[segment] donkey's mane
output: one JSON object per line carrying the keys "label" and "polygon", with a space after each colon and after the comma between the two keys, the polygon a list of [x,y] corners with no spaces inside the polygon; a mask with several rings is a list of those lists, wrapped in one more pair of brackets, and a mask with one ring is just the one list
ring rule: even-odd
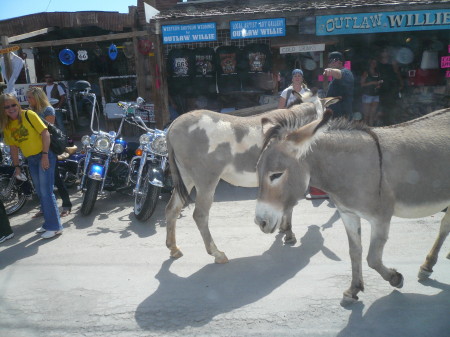
{"label": "donkey's mane", "polygon": [[269,129],[265,135],[264,139],[263,148],[266,148],[269,143],[272,139],[280,139],[289,129],[289,131],[297,129],[302,126],[306,123],[313,122],[314,118],[305,121],[304,119],[310,117],[305,114],[304,118],[301,117],[291,111],[285,113],[281,113],[271,118],[272,123],[273,121],[274,126]]}

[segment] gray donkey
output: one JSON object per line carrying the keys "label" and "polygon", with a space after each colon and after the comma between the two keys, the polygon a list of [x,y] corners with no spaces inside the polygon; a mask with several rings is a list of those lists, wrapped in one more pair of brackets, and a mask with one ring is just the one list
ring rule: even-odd
{"label": "gray donkey", "polygon": [[[388,238],[391,217],[416,218],[432,215],[450,206],[450,107],[402,124],[381,128],[373,128],[340,120],[328,121],[332,112],[327,109],[322,120],[317,120],[290,133],[282,140],[266,141],[269,145],[264,149],[258,162],[259,188],[255,221],[265,233],[271,233],[279,226],[284,215],[290,212],[310,184],[327,192],[338,210],[348,235],[352,268],[352,281],[349,289],[344,292],[342,306],[358,300],[357,294],[364,289],[362,271],[361,218],[368,220],[371,225],[371,239],[367,258],[368,264],[393,286],[401,288],[403,284],[403,276],[394,269],[386,267],[382,261],[383,249]],[[450,208],[448,208],[442,220],[438,237],[419,272],[420,279],[429,277],[437,260],[439,251],[450,230]],[[266,120],[265,124],[274,123]]]}
{"label": "gray donkey", "polygon": [[[167,233],[166,244],[170,251],[171,257],[177,258],[181,257],[182,253],[176,244],[175,228],[177,219],[182,208],[189,199],[189,194],[195,186],[196,192],[195,208],[193,216],[204,242],[207,252],[215,258],[215,263],[225,263],[229,261],[224,253],[217,248],[212,238],[208,225],[209,212],[212,205],[216,187],[221,179],[235,186],[250,187],[257,187],[256,164],[258,158],[263,147],[263,134],[261,124],[262,118],[281,116],[291,121],[294,128],[304,125],[320,117],[323,112],[322,106],[335,103],[339,98],[328,98],[321,100],[316,95],[309,95],[305,97],[296,97],[304,102],[293,106],[289,109],[279,109],[258,115],[247,117],[238,117],[206,110],[197,110],[182,115],[173,122],[167,133],[167,142],[169,154],[169,160],[174,187],[170,200],[166,208]],[[285,218],[284,230],[286,234],[285,241],[289,243],[296,243],[295,235],[291,232],[290,215]],[[281,134],[285,128],[281,126],[280,130]]]}

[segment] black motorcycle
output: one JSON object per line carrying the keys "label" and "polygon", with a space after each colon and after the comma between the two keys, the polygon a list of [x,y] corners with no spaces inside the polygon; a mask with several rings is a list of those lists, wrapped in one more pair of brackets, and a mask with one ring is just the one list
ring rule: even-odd
{"label": "black motorcycle", "polygon": [[30,173],[26,161],[19,151],[19,161],[21,168],[21,177],[14,176],[15,169],[13,165],[9,147],[3,143],[0,143],[1,160],[0,169],[0,198],[5,207],[7,215],[11,215],[18,212],[23,207],[27,201],[33,199],[34,190],[34,186],[32,182]]}

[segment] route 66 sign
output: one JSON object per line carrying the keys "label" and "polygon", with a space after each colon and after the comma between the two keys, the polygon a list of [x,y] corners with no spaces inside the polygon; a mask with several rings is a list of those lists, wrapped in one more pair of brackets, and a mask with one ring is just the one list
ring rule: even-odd
{"label": "route 66 sign", "polygon": [[111,44],[108,50],[108,54],[111,60],[115,60],[116,59],[118,55],[118,51],[116,46],[115,44]]}
{"label": "route 66 sign", "polygon": [[86,50],[78,50],[78,54],[77,56],[80,61],[84,61],[88,60],[88,54]]}

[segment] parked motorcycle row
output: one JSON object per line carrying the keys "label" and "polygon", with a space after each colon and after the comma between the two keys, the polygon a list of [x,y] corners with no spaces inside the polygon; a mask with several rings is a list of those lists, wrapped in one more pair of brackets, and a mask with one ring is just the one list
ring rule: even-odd
{"label": "parked motorcycle row", "polygon": [[[134,212],[137,219],[143,221],[149,219],[154,211],[162,191],[172,189],[172,184],[168,162],[166,140],[166,131],[148,127],[139,115],[139,111],[143,109],[144,100],[139,98],[134,102],[118,102],[123,111],[118,131],[104,131],[100,129],[99,112],[95,109],[96,95],[88,88],[81,93],[93,101],[90,124],[91,134],[83,136],[81,140],[82,146],[80,150],[73,146],[66,149],[70,152],[59,156],[57,165],[60,174],[67,187],[77,186],[78,190],[82,192],[82,201],[80,211],[82,215],[88,215],[93,211],[97,198],[106,198],[113,192],[121,192],[134,197]],[[20,157],[23,177],[13,177],[14,169],[8,145],[0,143],[1,158],[0,173],[0,198],[4,203],[8,215],[12,215],[20,210],[28,200],[32,199],[34,188],[25,158]],[[121,135],[124,123],[134,125],[143,131],[138,143],[125,141]]]}

